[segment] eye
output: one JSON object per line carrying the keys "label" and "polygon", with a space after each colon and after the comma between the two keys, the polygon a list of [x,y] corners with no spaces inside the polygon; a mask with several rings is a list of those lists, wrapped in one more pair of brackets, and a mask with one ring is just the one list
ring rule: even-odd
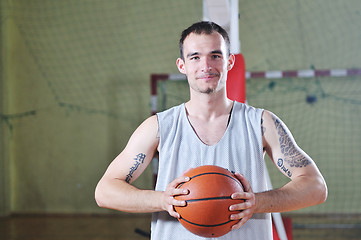
{"label": "eye", "polygon": [[223,57],[220,55],[212,55],[213,60],[214,59],[218,59]]}
{"label": "eye", "polygon": [[198,60],[200,58],[198,56],[194,56],[189,59],[191,60]]}

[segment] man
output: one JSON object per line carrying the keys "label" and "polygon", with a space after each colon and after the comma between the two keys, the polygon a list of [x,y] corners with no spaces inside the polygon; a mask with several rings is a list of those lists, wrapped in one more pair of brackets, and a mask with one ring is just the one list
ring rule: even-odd
{"label": "man", "polygon": [[[218,239],[272,239],[271,218],[269,213],[289,211],[323,203],[327,197],[327,189],[324,179],[312,159],[298,147],[291,134],[283,122],[271,112],[229,100],[226,95],[226,86],[227,72],[232,69],[235,59],[229,52],[229,39],[226,31],[216,24],[209,22],[198,22],[183,31],[180,41],[181,57],[177,59],[177,66],[180,72],[186,75],[190,88],[190,101],[148,118],[136,129],[125,148],[110,165],[96,187],[96,200],[99,206],[127,212],[153,212],[152,239],[203,239],[185,230],[176,219],[180,217],[178,213],[174,211],[173,206],[184,206],[186,202],[174,200],[175,195],[188,194],[188,189],[175,189],[178,184],[190,180],[182,174],[188,169],[209,164],[221,166],[235,172],[237,177],[243,184],[245,192],[232,194],[232,199],[245,199],[244,203],[229,206],[230,211],[240,210],[229,217],[236,222],[232,231]],[[159,168],[156,191],[138,189],[130,184],[140,176],[150,162],[156,150],[159,152]],[[269,190],[267,184],[263,157],[266,152],[281,172],[290,178],[289,182],[279,189]]]}

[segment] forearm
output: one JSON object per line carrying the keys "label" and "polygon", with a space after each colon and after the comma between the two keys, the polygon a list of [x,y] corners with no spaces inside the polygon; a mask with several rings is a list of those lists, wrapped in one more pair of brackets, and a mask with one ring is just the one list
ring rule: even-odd
{"label": "forearm", "polygon": [[327,197],[327,188],[324,181],[322,177],[309,177],[301,176],[280,188],[260,193],[256,193],[256,207],[255,212],[282,212],[291,211],[315,205],[323,203]]}
{"label": "forearm", "polygon": [[112,209],[120,211],[136,213],[140,213],[153,212],[163,211],[161,199],[162,199],[162,192],[151,190],[142,190],[135,187],[129,184],[122,180],[113,179],[111,180],[103,180],[99,182],[95,192],[95,198],[97,203],[100,207]]}

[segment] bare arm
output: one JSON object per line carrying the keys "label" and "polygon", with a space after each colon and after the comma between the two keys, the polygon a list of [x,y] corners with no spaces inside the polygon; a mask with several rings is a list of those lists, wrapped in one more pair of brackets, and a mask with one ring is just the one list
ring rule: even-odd
{"label": "bare arm", "polygon": [[280,188],[264,192],[257,193],[253,193],[252,189],[247,180],[239,174],[236,175],[246,187],[247,191],[243,193],[234,193],[231,198],[236,198],[245,199],[246,201],[240,204],[231,206],[230,210],[244,210],[240,213],[231,215],[231,219],[242,219],[232,228],[236,229],[241,227],[254,213],[271,212],[281,212],[290,211],[315,205],[322,203],[327,199],[327,187],[325,182],[315,163],[296,143],[292,135],[284,123],[276,116],[270,112],[264,111],[262,118],[262,124],[263,144],[264,150],[270,157],[280,171],[291,180],[286,184]]}
{"label": "bare arm", "polygon": [[322,203],[327,199],[327,187],[323,177],[314,162],[296,143],[292,135],[284,123],[276,116],[265,110],[262,119],[264,150],[270,157],[278,168],[285,176],[289,177],[291,181],[280,188],[262,193],[256,193],[256,207],[255,212],[279,212],[290,211],[315,205]]}
{"label": "bare arm", "polygon": [[[159,143],[157,116],[152,116],[143,122],[136,130],[131,137],[126,147],[111,163],[97,185],[95,193],[95,197],[97,204],[101,207],[113,209],[128,212],[155,212],[164,210],[170,212],[173,216],[178,217],[173,210],[172,204],[177,205],[186,204],[176,200],[171,196],[182,193],[173,191],[183,191],[181,190],[175,190],[175,186],[168,188],[171,190],[163,192],[150,190],[140,190],[130,184],[142,174],[151,161]],[[174,180],[170,185],[170,187],[184,181],[184,178]]]}

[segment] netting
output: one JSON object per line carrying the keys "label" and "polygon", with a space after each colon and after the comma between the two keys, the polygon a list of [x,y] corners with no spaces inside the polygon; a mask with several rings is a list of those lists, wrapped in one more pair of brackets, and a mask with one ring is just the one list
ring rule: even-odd
{"label": "netting", "polygon": [[[178,54],[177,43],[179,34],[184,26],[201,19],[202,6],[200,1],[158,1],[154,3],[150,1],[119,1],[115,0],[104,2],[96,0],[78,2],[70,1],[48,1],[44,0],[26,1],[7,0],[2,3],[2,24],[10,27],[13,43],[15,48],[20,48],[26,51],[18,55],[23,57],[31,66],[23,68],[24,74],[36,72],[47,85],[52,94],[56,104],[70,112],[76,111],[91,114],[98,114],[113,117],[121,117],[139,115],[139,111],[147,112],[146,105],[139,108],[128,107],[137,104],[137,98],[142,106],[144,101],[148,101],[148,85],[147,78],[150,72],[157,71],[168,71],[175,68],[174,59]],[[171,56],[164,56],[164,52],[172,53]],[[166,5],[166,11],[162,10]]]}
{"label": "netting", "polygon": [[[250,105],[263,108],[274,112],[286,123],[293,134],[298,144],[314,159],[325,178],[329,189],[329,197],[325,204],[296,211],[292,213],[308,216],[307,220],[297,219],[294,224],[299,227],[333,228],[337,227],[341,228],[360,227],[360,223],[361,205],[361,187],[358,183],[358,179],[361,179],[361,166],[359,158],[361,151],[360,145],[361,139],[360,121],[361,117],[361,77],[327,77],[307,78],[247,79],[247,101]],[[158,81],[158,88],[159,92],[157,102],[159,110],[167,109],[189,99],[189,89],[187,81]],[[288,180],[271,162],[266,155],[266,162],[273,186],[277,188],[285,184]]]}
{"label": "netting", "polygon": [[[325,78],[303,79],[294,79],[262,80],[249,80],[247,86],[249,103],[255,106],[261,106],[274,112],[286,122],[301,147],[315,159],[327,182],[330,194],[326,203],[317,207],[301,210],[301,212],[344,213],[361,213],[361,201],[356,200],[361,197],[361,187],[355,183],[355,179],[360,179],[361,164],[359,162],[361,133],[358,127],[361,116],[361,83],[359,78]],[[272,181],[279,187],[283,182],[278,173],[274,172],[274,168],[270,167]]]}
{"label": "netting", "polygon": [[[12,181],[14,210],[51,211],[95,211],[92,200],[93,185],[82,192],[70,186],[80,186],[90,179],[96,182],[96,176],[127,141],[130,134],[151,112],[149,100],[149,76],[153,73],[173,73],[177,71],[175,61],[178,56],[178,38],[181,31],[192,23],[202,18],[202,1],[190,0],[127,1],[123,0],[56,1],[44,0],[23,1],[19,0],[3,0],[1,4],[1,27],[4,71],[2,75],[10,101],[6,100],[0,116],[1,122],[13,132],[12,149],[16,163],[12,163],[12,174],[31,179],[36,175],[39,183],[48,182],[48,177],[57,174],[59,167],[54,163],[50,169],[42,167],[51,155],[55,162],[65,164],[69,170],[51,186],[43,188],[32,182]],[[277,79],[247,79],[247,98],[249,104],[272,111],[285,121],[301,147],[314,158],[326,179],[329,189],[329,198],[325,204],[297,211],[301,214],[361,214],[361,189],[358,182],[361,177],[360,153],[361,149],[360,115],[361,77],[348,77],[285,78]],[[241,50],[245,58],[247,71],[318,69],[349,69],[361,67],[361,30],[361,2],[357,0],[340,1],[318,0],[245,1],[239,2]],[[160,81],[158,92],[164,91],[165,101],[159,96],[159,110],[172,106],[188,99],[188,87],[185,82]],[[88,148],[78,153],[69,141],[75,133],[88,131],[93,130],[100,139],[97,143],[93,138],[80,136],[78,141]],[[55,132],[64,123],[76,122],[75,131],[58,141],[56,133],[67,133],[64,129]],[[269,166],[272,182],[275,187],[282,185],[286,180],[273,167]],[[78,169],[87,165],[87,170],[81,174],[72,167],[76,163]],[[70,179],[65,188],[62,179]],[[67,195],[71,196],[64,201],[58,201]],[[99,143],[112,145],[98,147]],[[103,163],[99,163],[99,159],[108,159]],[[39,206],[46,201],[46,207]],[[28,135],[37,137],[31,140]],[[36,197],[31,191],[39,193]],[[348,222],[343,218],[342,223]]]}
{"label": "netting", "polygon": [[[193,0],[177,1],[160,0],[154,1],[143,0],[137,1],[113,0],[65,1],[34,0],[30,1],[14,0],[0,1],[1,21],[1,59],[2,67],[0,96],[1,106],[0,121],[2,133],[0,137],[9,145],[4,155],[5,171],[9,173],[11,180],[7,189],[11,189],[6,197],[11,201],[10,211],[21,212],[101,212],[94,204],[94,187],[107,166],[124,147],[133,131],[150,113],[148,76],[152,72],[170,72],[176,70],[175,59],[179,55],[178,44],[178,37],[184,27],[202,18],[202,2]],[[152,171],[147,171],[136,182],[137,186],[144,188],[152,188]]]}
{"label": "netting", "polygon": [[[250,105],[267,109],[277,114],[288,126],[299,144],[316,162],[323,174],[329,187],[329,197],[325,204],[296,211],[293,213],[313,217],[307,220],[307,224],[317,224],[313,227],[337,228],[341,226],[332,223],[352,224],[347,226],[360,227],[360,218],[356,216],[361,214],[361,187],[357,182],[361,177],[360,155],[361,151],[361,77],[357,75],[340,77],[320,76],[308,78],[290,77],[247,79],[247,100]],[[274,3],[264,1],[257,3],[246,2],[240,5],[240,18],[242,51],[245,57],[247,71],[254,71],[317,69],[360,68],[360,50],[357,46],[361,38],[361,34],[355,21],[360,21],[361,4],[355,1],[346,3],[304,2],[290,1],[281,3],[276,7]],[[188,98],[187,82],[160,81],[158,90],[165,95],[158,100],[159,108],[167,108]],[[274,187],[281,187],[288,180],[266,159]],[[328,216],[325,221],[319,216]]]}

